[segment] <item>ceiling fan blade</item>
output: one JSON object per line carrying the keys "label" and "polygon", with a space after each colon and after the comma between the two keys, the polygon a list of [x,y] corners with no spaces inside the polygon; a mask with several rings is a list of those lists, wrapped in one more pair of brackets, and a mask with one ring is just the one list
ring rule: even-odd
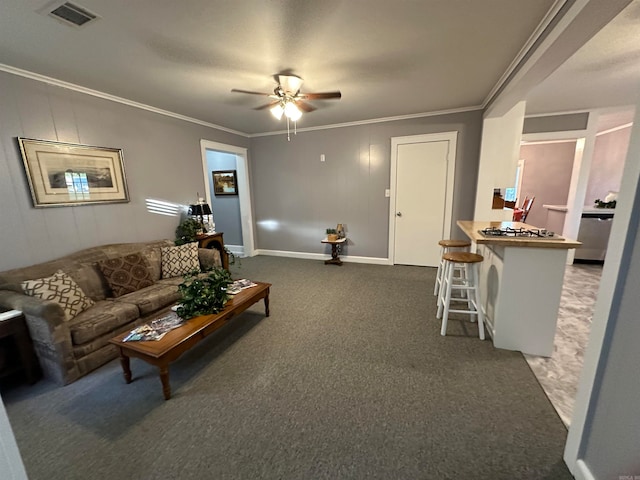
{"label": "ceiling fan blade", "polygon": [[308,113],[313,111],[317,108],[301,100],[295,100],[295,104],[302,110]]}
{"label": "ceiling fan blade", "polygon": [[309,100],[324,99],[341,99],[341,91],[334,91],[332,92],[310,93],[303,93],[298,95],[298,97]]}
{"label": "ceiling fan blade", "polygon": [[254,110],[263,110],[274,106],[281,102],[280,101],[276,101],[257,107],[255,107]]}
{"label": "ceiling fan blade", "polygon": [[251,91],[239,89],[232,89],[231,92],[240,93],[250,94],[254,95],[269,96],[273,95],[272,93],[268,93]]}

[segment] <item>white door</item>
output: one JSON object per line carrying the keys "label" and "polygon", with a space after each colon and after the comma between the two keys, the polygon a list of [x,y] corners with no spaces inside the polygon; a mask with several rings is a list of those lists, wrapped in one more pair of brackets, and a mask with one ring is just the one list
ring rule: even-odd
{"label": "white door", "polygon": [[449,236],[450,230],[453,181],[453,164],[455,160],[455,136],[454,141],[450,139],[410,143],[399,143],[396,150],[395,207],[394,263],[399,264],[425,266],[437,266],[440,260],[440,249],[438,241]]}

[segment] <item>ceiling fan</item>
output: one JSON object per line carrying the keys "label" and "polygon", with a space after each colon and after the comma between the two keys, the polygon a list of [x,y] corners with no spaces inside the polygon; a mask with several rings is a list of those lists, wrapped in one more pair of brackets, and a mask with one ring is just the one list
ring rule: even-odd
{"label": "ceiling fan", "polygon": [[317,93],[302,93],[300,90],[303,82],[302,78],[296,75],[288,73],[280,73],[272,76],[277,84],[272,93],[267,93],[251,91],[239,89],[231,89],[232,92],[271,97],[273,101],[264,105],[254,108],[256,110],[261,110],[269,108],[271,112],[277,119],[281,119],[284,114],[288,120],[296,122],[302,115],[302,111],[309,113],[317,109],[306,101],[310,100],[341,99],[341,91],[336,91]]}

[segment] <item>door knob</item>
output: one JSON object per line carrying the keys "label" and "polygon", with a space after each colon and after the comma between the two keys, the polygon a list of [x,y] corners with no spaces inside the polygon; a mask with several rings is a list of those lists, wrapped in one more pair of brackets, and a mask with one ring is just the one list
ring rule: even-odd
{"label": "door knob", "polygon": [[396,215],[396,216],[401,217],[402,215],[402,213],[401,212],[397,212]]}

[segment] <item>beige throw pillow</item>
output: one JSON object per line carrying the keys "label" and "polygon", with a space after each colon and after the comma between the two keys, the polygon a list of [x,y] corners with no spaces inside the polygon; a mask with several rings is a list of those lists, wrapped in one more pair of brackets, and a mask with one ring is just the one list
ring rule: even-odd
{"label": "beige throw pillow", "polygon": [[161,247],[162,269],[162,278],[172,278],[196,271],[200,271],[198,255],[198,244],[195,242],[179,246]]}
{"label": "beige throw pillow", "polygon": [[39,298],[44,300],[48,300],[59,304],[65,312],[65,316],[67,321],[71,319],[94,304],[94,302],[88,297],[71,277],[61,270],[59,270],[53,276],[44,278],[24,281],[21,285],[25,294]]}

